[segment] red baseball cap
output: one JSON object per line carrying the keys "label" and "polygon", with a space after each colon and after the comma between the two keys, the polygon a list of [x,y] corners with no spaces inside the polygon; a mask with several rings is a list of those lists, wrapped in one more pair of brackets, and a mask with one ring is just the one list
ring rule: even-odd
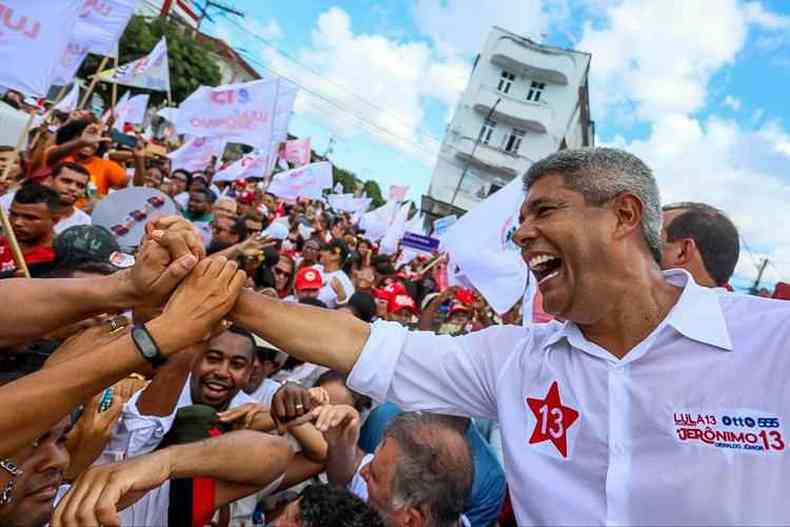
{"label": "red baseball cap", "polygon": [[296,290],[311,290],[320,289],[323,285],[323,281],[320,272],[314,268],[310,267],[306,267],[299,270],[296,275],[294,286]]}
{"label": "red baseball cap", "polygon": [[465,306],[470,306],[474,305],[475,301],[475,296],[474,291],[466,288],[462,288],[457,290],[453,298]]}
{"label": "red baseball cap", "polygon": [[373,294],[374,298],[389,301],[390,297],[392,296],[390,292],[385,289],[381,288],[376,288],[373,290]]}
{"label": "red baseball cap", "polygon": [[402,293],[404,294],[395,294],[389,299],[388,306],[388,313],[394,313],[403,309],[407,309],[416,315],[417,313],[417,309],[416,302],[408,294]]}

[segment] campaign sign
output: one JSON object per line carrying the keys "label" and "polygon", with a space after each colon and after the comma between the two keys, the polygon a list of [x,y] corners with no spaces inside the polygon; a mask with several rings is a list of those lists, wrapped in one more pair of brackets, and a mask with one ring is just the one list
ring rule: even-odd
{"label": "campaign sign", "polygon": [[401,246],[410,248],[430,253],[432,253],[438,249],[440,243],[438,239],[409,232],[406,232],[400,242]]}

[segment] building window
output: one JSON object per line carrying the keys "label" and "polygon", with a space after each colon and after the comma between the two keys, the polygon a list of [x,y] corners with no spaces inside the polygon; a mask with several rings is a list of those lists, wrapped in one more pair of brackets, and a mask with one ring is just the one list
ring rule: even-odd
{"label": "building window", "polygon": [[532,80],[526,99],[527,101],[538,102],[546,85]]}
{"label": "building window", "polygon": [[496,122],[490,119],[486,119],[481,129],[478,140],[484,144],[489,144],[491,138],[494,130],[496,126]]}
{"label": "building window", "polygon": [[501,76],[497,90],[505,94],[509,93],[512,84],[515,79],[515,75],[507,71],[503,70]]}
{"label": "building window", "polygon": [[504,143],[503,147],[506,152],[514,154],[517,154],[521,144],[522,140],[526,133],[524,130],[514,128],[506,137]]}

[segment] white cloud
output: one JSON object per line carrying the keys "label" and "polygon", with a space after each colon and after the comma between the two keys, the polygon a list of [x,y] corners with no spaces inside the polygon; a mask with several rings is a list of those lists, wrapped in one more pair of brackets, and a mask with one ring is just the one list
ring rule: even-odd
{"label": "white cloud", "polygon": [[[416,41],[397,41],[381,35],[354,33],[350,16],[342,9],[334,7],[321,14],[312,32],[310,45],[297,52],[297,62],[270,48],[263,49],[265,61],[273,71],[292,79],[304,87],[297,100],[295,110],[326,126],[335,134],[344,138],[354,137],[363,132],[371,134],[380,142],[396,148],[430,166],[434,165],[439,142],[422,132],[425,98],[430,97],[451,107],[455,105],[466,84],[470,66],[455,56],[439,58],[427,43]],[[356,115],[368,123],[361,122]]]}
{"label": "white cloud", "polygon": [[548,31],[550,21],[560,17],[556,12],[566,13],[566,6],[564,2],[552,2],[553,6],[544,7],[543,0],[488,0],[482,3],[468,0],[416,0],[413,9],[413,15],[418,28],[424,34],[432,39],[439,50],[449,54],[461,53],[468,56],[476,54],[481,50],[491,27],[497,25],[518,34],[540,40],[541,34]]}
{"label": "white cloud", "polygon": [[730,108],[734,111],[738,111],[741,107],[742,103],[739,99],[731,95],[727,95],[724,100],[724,105]]}
{"label": "white cloud", "polygon": [[[701,201],[719,207],[730,215],[749,245],[777,262],[773,273],[790,280],[790,210],[787,206],[790,201],[790,184],[785,176],[790,157],[790,133],[774,121],[757,130],[744,129],[734,121],[713,117],[703,122],[686,115],[674,113],[666,115],[656,120],[647,139],[627,141],[618,136],[612,144],[625,149],[644,159],[653,169],[661,189],[663,203],[679,201]],[[744,249],[738,268],[742,276],[754,278],[755,272],[751,259]]]}

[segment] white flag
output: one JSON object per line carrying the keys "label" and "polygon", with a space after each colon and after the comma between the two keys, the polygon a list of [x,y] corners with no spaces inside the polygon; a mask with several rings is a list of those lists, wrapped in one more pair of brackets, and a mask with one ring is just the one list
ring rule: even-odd
{"label": "white flag", "polygon": [[[285,84],[278,76],[245,83],[226,85],[215,88],[201,86],[180,105],[175,124],[179,133],[208,137],[224,137],[228,140],[266,149],[271,149],[274,144],[280,142],[287,134],[288,121],[295,94],[290,85],[285,89]],[[275,160],[269,162],[274,166]]]}
{"label": "white flag", "polygon": [[240,179],[253,178],[251,177],[261,178],[265,177],[265,173],[271,153],[261,150],[257,150],[244,156],[239,160],[223,170],[216,173],[212,182],[227,181],[234,181]]}
{"label": "white flag", "polygon": [[191,172],[205,170],[211,162],[212,157],[220,158],[223,154],[226,142],[220,138],[193,138],[176,151],[170,153],[167,157],[171,160],[172,170],[182,169]]}
{"label": "white flag", "polygon": [[84,0],[76,28],[72,35],[71,42],[91,53],[106,56],[115,57],[117,53],[117,45],[132,15],[140,0]]}
{"label": "white flag", "polygon": [[498,313],[505,313],[523,296],[526,285],[528,269],[521,257],[520,251],[512,241],[512,236],[518,227],[518,217],[519,209],[524,200],[523,183],[517,178],[508,185],[489,197],[454,223],[442,237],[442,248],[448,252],[451,259]]}
{"label": "white flag", "polygon": [[388,199],[394,201],[403,201],[410,187],[407,185],[391,185],[389,190],[389,194]]}
{"label": "white flag", "polygon": [[344,189],[341,183],[342,182],[337,182],[334,187],[332,191],[336,194],[343,194]]}
{"label": "white flag", "polygon": [[321,199],[323,191],[332,187],[332,165],[328,162],[317,162],[295,169],[279,173],[274,175],[267,191],[283,199],[295,199],[299,197],[314,199]]}
{"label": "white flag", "polygon": [[72,87],[66,95],[55,105],[54,109],[67,113],[75,111],[79,103],[79,84],[75,81]]}
{"label": "white flag", "polygon": [[427,234],[424,225],[424,215],[421,213],[416,213],[406,224],[406,231],[411,232],[416,234],[425,235]]}
{"label": "white flag", "polygon": [[52,81],[53,85],[65,85],[69,83],[74,79],[79,68],[88,54],[87,48],[78,42],[73,41],[69,42],[60,59],[56,64]]}
{"label": "white flag", "polygon": [[137,125],[142,124],[145,118],[145,113],[148,107],[149,97],[148,93],[127,98],[123,104],[119,103],[116,108],[116,115],[115,128],[122,131],[124,123],[129,123]]}
{"label": "white flag", "polygon": [[354,194],[330,194],[327,196],[329,205],[334,209],[339,211],[348,212],[354,214],[365,211],[373,200],[369,198],[356,198]]}
{"label": "white flag", "polygon": [[114,82],[122,85],[160,91],[170,91],[169,65],[166,39],[163,37],[148,55],[132,62],[105,71],[98,74],[100,80],[107,82]]}
{"label": "white flag", "polygon": [[395,217],[399,209],[397,202],[389,201],[382,206],[361,216],[359,223],[359,227],[365,231],[365,238],[375,242],[381,240]]}
{"label": "white flag", "polygon": [[114,127],[119,130],[122,130],[122,124],[119,128],[118,121],[123,119],[123,116],[120,114],[126,106],[131,95],[131,91],[126,91],[116,103],[115,106],[105,111],[104,115],[103,115],[101,120],[103,124],[107,124],[109,121],[111,115],[114,115],[116,124]]}
{"label": "white flag", "polygon": [[396,253],[399,243],[406,231],[406,225],[411,203],[405,203],[400,208],[392,221],[388,227],[381,241],[379,249],[379,253],[388,255]]}
{"label": "white flag", "polygon": [[3,0],[0,6],[0,62],[3,66],[0,70],[0,86],[17,90],[27,95],[42,97],[46,95],[57,73],[59,63],[65,51],[77,21],[83,0],[36,1],[32,0]]}

